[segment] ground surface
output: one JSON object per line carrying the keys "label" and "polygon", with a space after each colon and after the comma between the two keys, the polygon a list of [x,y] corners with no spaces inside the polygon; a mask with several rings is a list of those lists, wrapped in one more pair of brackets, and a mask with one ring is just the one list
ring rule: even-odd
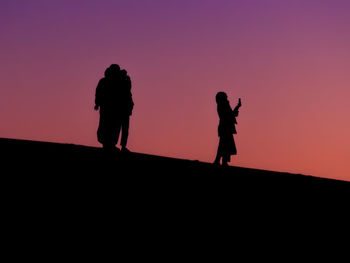
{"label": "ground surface", "polygon": [[[222,168],[211,164],[135,153],[125,154],[106,154],[99,148],[74,145],[6,139],[0,139],[2,194],[2,216],[7,244],[16,244],[30,254],[36,252],[41,256],[44,249],[57,254],[70,249],[76,253],[79,246],[94,249],[103,243],[103,247],[115,246],[128,252],[129,257],[140,256],[145,259],[150,254],[160,256],[161,251],[166,251],[168,256],[188,251],[195,252],[198,245],[202,248],[209,244],[211,248],[217,243],[229,239],[219,246],[223,249],[230,243],[230,249],[235,246],[230,241],[248,244],[249,248],[260,237],[259,246],[267,240],[273,240],[277,243],[281,240],[301,240],[311,236],[313,241],[319,232],[324,235],[328,226],[333,230],[348,211],[349,182],[340,181],[301,175],[234,167]],[[337,223],[329,223],[329,217]],[[24,249],[18,242],[25,244]],[[202,249],[202,255],[206,255]]]}

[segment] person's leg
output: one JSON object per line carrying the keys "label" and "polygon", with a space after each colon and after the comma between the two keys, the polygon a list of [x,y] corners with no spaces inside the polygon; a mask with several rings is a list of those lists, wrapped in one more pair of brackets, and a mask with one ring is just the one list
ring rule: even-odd
{"label": "person's leg", "polygon": [[221,157],[219,153],[218,152],[214,161],[215,166],[216,165],[219,165],[220,163],[220,161]]}
{"label": "person's leg", "polygon": [[111,140],[112,148],[115,150],[119,151],[119,148],[116,147],[116,145],[118,142],[120,134],[121,126],[121,122],[120,118],[116,118],[115,123],[112,125],[114,126],[111,130]]}
{"label": "person's leg", "polygon": [[221,146],[222,146],[221,150],[222,158],[222,166],[228,166],[228,162],[230,162],[230,138],[231,134],[225,134],[221,136]]}
{"label": "person's leg", "polygon": [[129,116],[126,117],[122,119],[121,127],[122,131],[121,142],[122,150],[124,150],[128,151],[126,147],[129,133]]}
{"label": "person's leg", "polygon": [[224,154],[222,158],[222,166],[228,166],[228,161],[229,163],[230,159],[229,155],[225,154]]}
{"label": "person's leg", "polygon": [[220,160],[222,157],[222,138],[220,137],[219,143],[217,151],[217,154],[215,159],[214,164],[218,165],[220,164]]}
{"label": "person's leg", "polygon": [[109,122],[105,122],[103,132],[103,148],[104,150],[109,152],[112,151],[114,144],[113,145],[112,134],[112,128]]}
{"label": "person's leg", "polygon": [[219,144],[216,157],[214,161],[214,164],[219,165],[220,165],[220,160],[222,156],[220,150],[220,146]]}
{"label": "person's leg", "polygon": [[224,136],[224,145],[225,145],[223,153],[223,158],[222,165],[224,166],[228,166],[228,164],[231,160],[231,155],[235,155],[237,153],[235,144],[234,139],[232,134],[228,134]]}
{"label": "person's leg", "polygon": [[100,142],[103,146],[104,149],[106,144],[105,139],[106,139],[105,128],[106,124],[105,123],[105,119],[104,112],[101,108],[100,110],[100,114],[99,123],[97,131],[97,138],[98,142]]}

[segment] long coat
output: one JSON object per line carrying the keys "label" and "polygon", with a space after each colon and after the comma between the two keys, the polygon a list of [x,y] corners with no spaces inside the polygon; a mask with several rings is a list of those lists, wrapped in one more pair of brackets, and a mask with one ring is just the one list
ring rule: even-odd
{"label": "long coat", "polygon": [[108,143],[116,145],[118,138],[118,124],[122,118],[128,117],[132,114],[133,104],[132,96],[131,91],[131,85],[127,84],[122,80],[117,78],[113,79],[109,79],[105,77],[100,80],[98,84],[96,89],[95,100],[95,104],[100,107],[100,115],[99,126],[97,132],[97,137],[99,142],[103,144]]}
{"label": "long coat", "polygon": [[227,155],[225,156],[236,155],[237,151],[233,135],[237,133],[235,125],[237,124],[236,118],[239,113],[239,106],[236,106],[233,111],[228,101],[223,103],[218,104],[217,110],[220,120],[218,128],[218,135],[220,138],[218,151],[222,156]]}

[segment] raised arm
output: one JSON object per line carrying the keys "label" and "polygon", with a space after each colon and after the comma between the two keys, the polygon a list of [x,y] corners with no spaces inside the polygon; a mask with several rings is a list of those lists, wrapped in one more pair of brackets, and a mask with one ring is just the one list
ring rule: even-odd
{"label": "raised arm", "polygon": [[243,105],[241,103],[241,99],[239,98],[238,104],[236,106],[233,111],[234,118],[235,117],[237,117],[239,113],[239,108]]}

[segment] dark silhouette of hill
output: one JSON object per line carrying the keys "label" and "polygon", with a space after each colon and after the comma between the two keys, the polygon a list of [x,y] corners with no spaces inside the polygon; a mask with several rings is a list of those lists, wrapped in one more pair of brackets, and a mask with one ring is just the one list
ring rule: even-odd
{"label": "dark silhouette of hill", "polygon": [[[320,230],[324,236],[328,226],[334,233],[334,227],[347,211],[347,205],[343,206],[343,202],[348,200],[349,182],[292,174],[236,167],[218,167],[212,164],[137,153],[107,155],[99,148],[65,144],[8,139],[0,139],[2,192],[2,218],[4,229],[3,237],[7,244],[16,244],[14,253],[20,249],[24,255],[42,255],[43,251],[51,255],[71,252],[87,256],[86,249],[106,248],[118,243],[117,247],[129,256],[147,257],[153,255],[183,255],[183,253],[199,253],[204,256],[205,252],[196,252],[198,247],[202,248],[218,246],[225,250],[231,243],[225,239],[259,248],[267,240],[290,242],[298,237],[298,242],[307,235],[315,241]],[[259,245],[249,243],[260,236]],[[330,216],[337,223],[329,225]],[[322,229],[316,224],[322,221]]]}
{"label": "dark silhouette of hill", "polygon": [[202,162],[164,157],[138,153],[118,153],[108,154],[99,148],[68,144],[9,139],[0,139],[1,156],[4,164],[3,169],[6,173],[6,178],[10,180],[18,180],[17,188],[21,183],[25,187],[24,192],[31,189],[52,193],[56,191],[65,191],[67,195],[92,194],[96,193],[107,194],[133,195],[129,198],[145,198],[155,195],[161,199],[167,197],[171,199],[186,199],[198,196],[202,198],[216,198],[221,195],[223,200],[231,200],[242,193],[249,198],[283,197],[292,199],[309,196],[313,198],[319,194],[328,194],[339,189],[349,189],[349,182],[303,175],[236,167],[222,167]]}
{"label": "dark silhouette of hill", "polygon": [[4,162],[9,168],[9,174],[32,177],[37,176],[49,181],[58,176],[63,180],[63,178],[74,184],[81,180],[93,180],[97,184],[107,180],[138,183],[145,183],[144,187],[165,186],[180,186],[185,187],[193,184],[219,187],[232,188],[232,192],[236,187],[256,188],[270,188],[284,191],[290,189],[301,189],[306,187],[312,190],[316,187],[334,187],[349,186],[349,182],[303,175],[237,167],[221,167],[209,163],[136,153],[106,153],[100,148],[67,144],[0,138],[0,150]]}
{"label": "dark silhouette of hill", "polygon": [[[81,177],[88,178],[94,177],[97,180],[107,176],[111,178],[129,181],[131,177],[140,177],[151,181],[157,178],[160,182],[177,184],[177,180],[186,180],[180,184],[184,185],[192,180],[196,180],[201,177],[203,180],[220,181],[227,183],[230,182],[232,187],[235,185],[245,186],[274,187],[286,188],[298,186],[300,187],[316,185],[325,186],[349,186],[349,182],[344,181],[297,174],[254,169],[231,166],[227,167],[223,167],[203,162],[151,155],[139,153],[106,153],[100,148],[79,145],[0,138],[0,149],[2,158],[5,163],[11,166],[9,172],[12,174],[20,173],[21,175],[35,173],[31,175],[46,176],[49,181],[49,178],[59,175],[74,180]],[[175,175],[177,179],[173,178]]]}

